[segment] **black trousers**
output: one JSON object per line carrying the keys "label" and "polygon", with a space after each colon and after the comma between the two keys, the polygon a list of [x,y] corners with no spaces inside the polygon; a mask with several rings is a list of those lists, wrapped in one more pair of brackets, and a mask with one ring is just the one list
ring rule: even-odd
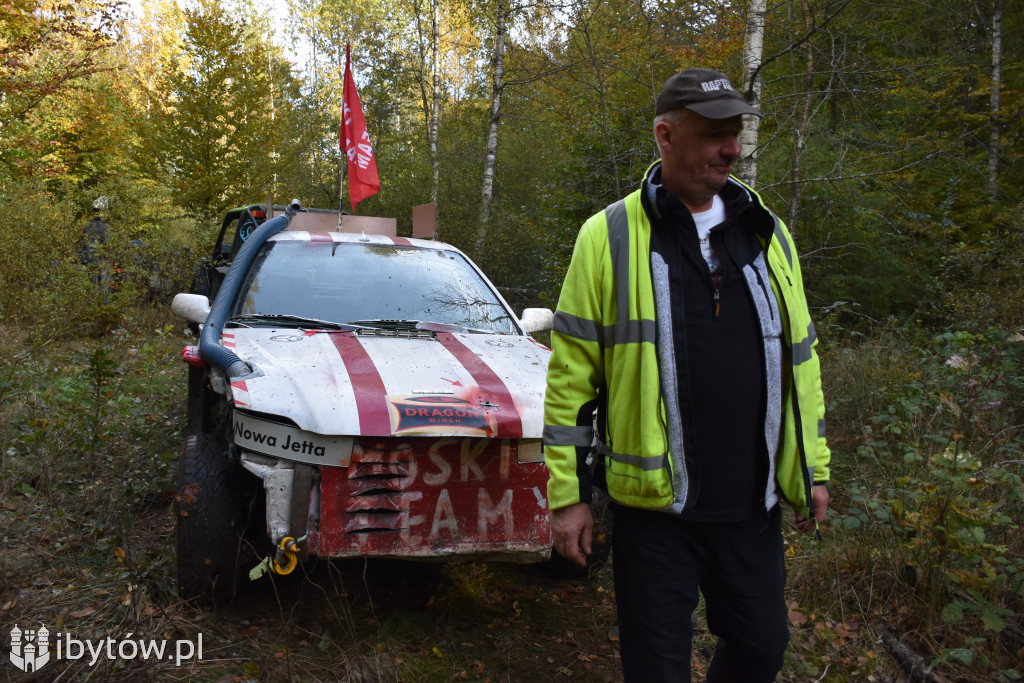
{"label": "black trousers", "polygon": [[692,614],[698,605],[698,591],[704,595],[708,628],[718,639],[706,681],[710,683],[774,681],[782,666],[789,635],[784,590],[786,581],[779,506],[745,521],[732,523],[694,523],[671,515],[615,505],[613,520],[613,566],[624,678],[628,683],[691,682]]}

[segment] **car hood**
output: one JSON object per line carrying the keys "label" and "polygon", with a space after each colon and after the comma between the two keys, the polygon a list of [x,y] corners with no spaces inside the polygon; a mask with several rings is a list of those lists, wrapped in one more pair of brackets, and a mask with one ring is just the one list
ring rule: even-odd
{"label": "car hood", "polygon": [[292,421],[301,429],[324,435],[365,436],[433,435],[539,439],[542,435],[545,380],[550,351],[527,336],[434,332],[405,336],[263,328],[237,328],[224,331],[222,343],[255,368],[254,374],[231,382],[235,408]]}

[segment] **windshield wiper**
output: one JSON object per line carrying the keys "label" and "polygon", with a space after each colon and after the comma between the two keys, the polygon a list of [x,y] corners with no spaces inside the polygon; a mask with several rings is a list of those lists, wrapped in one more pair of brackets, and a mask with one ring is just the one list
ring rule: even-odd
{"label": "windshield wiper", "polygon": [[358,327],[366,327],[386,329],[415,329],[419,321],[413,320],[391,319],[368,319],[364,320],[351,321],[350,325]]}
{"label": "windshield wiper", "polygon": [[342,323],[286,314],[241,314],[231,318],[228,322],[237,324],[256,323],[267,323],[282,326],[312,329],[354,330],[360,329],[360,325]]}
{"label": "windshield wiper", "polygon": [[472,328],[459,324],[428,321],[385,319],[374,319],[372,320],[360,320],[350,323],[355,326],[368,326],[386,329],[398,329],[419,330],[435,332],[452,332],[465,333],[496,334],[491,330]]}
{"label": "windshield wiper", "polygon": [[417,324],[417,329],[438,332],[454,332],[484,334],[497,334],[492,330],[473,328],[455,323],[446,323],[430,321],[422,321]]}

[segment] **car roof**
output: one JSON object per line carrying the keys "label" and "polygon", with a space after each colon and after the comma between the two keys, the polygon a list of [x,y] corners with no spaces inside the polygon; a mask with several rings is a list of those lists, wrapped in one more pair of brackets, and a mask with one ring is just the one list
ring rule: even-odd
{"label": "car roof", "polygon": [[420,248],[420,249],[453,251],[462,254],[458,248],[442,242],[406,237],[395,237],[382,235],[333,232],[314,232],[297,230],[295,231],[287,230],[278,233],[269,238],[269,241],[325,242],[388,245]]}
{"label": "car roof", "polygon": [[450,251],[461,255],[470,266],[496,295],[507,311],[513,311],[499,290],[481,269],[461,250],[449,244],[433,240],[382,235],[333,232],[317,232],[284,230],[271,236],[267,242],[296,242],[334,244],[344,243],[370,245],[389,245],[435,251]]}

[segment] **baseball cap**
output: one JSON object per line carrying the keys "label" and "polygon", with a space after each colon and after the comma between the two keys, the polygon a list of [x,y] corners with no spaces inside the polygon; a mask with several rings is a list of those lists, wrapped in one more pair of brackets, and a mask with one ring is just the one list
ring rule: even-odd
{"label": "baseball cap", "polygon": [[707,69],[697,68],[690,68],[676,74],[666,81],[656,101],[656,115],[682,108],[689,109],[702,116],[713,119],[723,119],[742,114],[762,115],[759,111],[747,103],[739,92],[735,90],[727,77],[722,73]]}

